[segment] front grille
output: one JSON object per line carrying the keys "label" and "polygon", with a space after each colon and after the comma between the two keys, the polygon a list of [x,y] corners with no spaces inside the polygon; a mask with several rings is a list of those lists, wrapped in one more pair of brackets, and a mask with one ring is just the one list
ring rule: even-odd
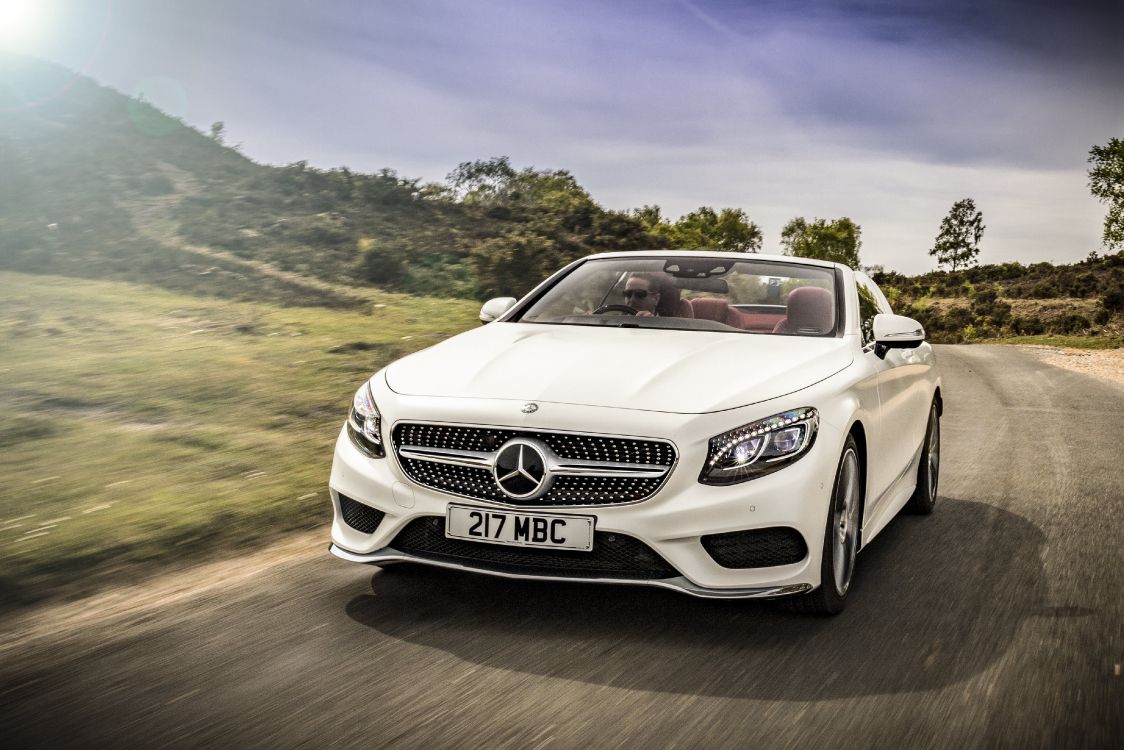
{"label": "front grille", "polygon": [[[396,426],[391,436],[402,471],[418,484],[458,496],[513,505],[534,506],[610,505],[636,502],[652,496],[661,487],[678,455],[669,441],[501,428],[412,423],[404,423]],[[645,465],[669,470],[661,477],[558,476],[546,495],[532,500],[511,499],[499,489],[490,469],[402,457],[397,451],[403,446],[424,448],[493,453],[509,440],[517,436],[541,440],[561,459],[566,460]]]}
{"label": "front grille", "polygon": [[346,524],[356,530],[368,534],[374,533],[385,516],[384,512],[351,499],[341,494],[339,498],[341,516]]}
{"label": "front grille", "polygon": [[484,570],[535,575],[643,580],[654,580],[676,577],[680,574],[654,551],[639,540],[619,533],[595,531],[592,551],[580,551],[531,548],[483,543],[445,537],[445,519],[441,517],[424,517],[413,520],[401,531],[390,545],[393,549],[431,560],[456,563]]}
{"label": "front grille", "polygon": [[404,423],[396,426],[394,433],[395,446],[410,445],[435,448],[490,451],[496,450],[506,441],[516,436],[536,438],[543,441],[561,458],[649,464],[659,466],[672,466],[676,457],[674,448],[667,442],[635,438],[608,437],[604,436],[502,428],[413,423]]}
{"label": "front grille", "polygon": [[701,536],[702,545],[709,555],[722,567],[735,569],[758,568],[798,563],[807,556],[807,547],[802,535],[794,529],[787,527],[773,527],[762,529]]}

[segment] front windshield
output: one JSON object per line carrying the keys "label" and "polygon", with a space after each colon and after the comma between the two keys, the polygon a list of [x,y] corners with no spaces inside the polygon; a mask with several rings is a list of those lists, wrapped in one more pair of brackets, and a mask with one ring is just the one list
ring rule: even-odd
{"label": "front windshield", "polygon": [[834,335],[836,319],[836,287],[833,269],[829,268],[773,261],[727,259],[702,256],[666,258],[611,258],[586,261],[548,290],[517,319],[529,323],[634,327],[807,336]]}

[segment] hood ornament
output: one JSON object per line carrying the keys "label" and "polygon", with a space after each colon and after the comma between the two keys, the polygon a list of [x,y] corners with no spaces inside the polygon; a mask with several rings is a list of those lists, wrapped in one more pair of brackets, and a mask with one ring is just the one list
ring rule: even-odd
{"label": "hood ornament", "polygon": [[536,412],[539,408],[537,404],[533,402],[528,402],[523,405],[521,411],[526,414],[530,414]]}

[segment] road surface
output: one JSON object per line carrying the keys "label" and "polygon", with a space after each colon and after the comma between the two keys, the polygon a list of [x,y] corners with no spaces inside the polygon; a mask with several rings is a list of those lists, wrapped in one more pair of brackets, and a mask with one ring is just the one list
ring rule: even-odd
{"label": "road surface", "polygon": [[1124,747],[1124,387],[1050,366],[1026,350],[988,345],[938,349],[945,385],[944,449],[939,505],[931,518],[900,517],[862,554],[847,611],[835,619],[808,618],[767,603],[707,601],[655,589],[528,582],[410,568],[381,571],[329,558],[325,538],[308,538],[314,548],[256,568],[228,565],[221,581],[189,581],[177,594],[105,615],[74,616],[82,604],[0,625],[0,733],[6,747],[43,746],[267,746],[604,748],[805,746]]}

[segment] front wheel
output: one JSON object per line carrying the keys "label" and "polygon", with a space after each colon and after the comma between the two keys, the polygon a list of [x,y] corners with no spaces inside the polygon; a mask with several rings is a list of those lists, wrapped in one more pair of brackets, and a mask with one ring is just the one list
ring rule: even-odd
{"label": "front wheel", "polygon": [[839,462],[833,487],[831,507],[828,514],[821,560],[821,584],[817,589],[808,594],[789,600],[789,604],[798,611],[809,614],[834,615],[842,611],[852,581],[859,544],[863,484],[861,463],[856,442],[852,436],[848,436]]}
{"label": "front wheel", "polygon": [[904,509],[910,514],[927,515],[933,512],[937,499],[937,491],[940,463],[940,423],[937,403],[935,399],[931,406],[928,423],[917,474],[917,484],[914,492]]}

